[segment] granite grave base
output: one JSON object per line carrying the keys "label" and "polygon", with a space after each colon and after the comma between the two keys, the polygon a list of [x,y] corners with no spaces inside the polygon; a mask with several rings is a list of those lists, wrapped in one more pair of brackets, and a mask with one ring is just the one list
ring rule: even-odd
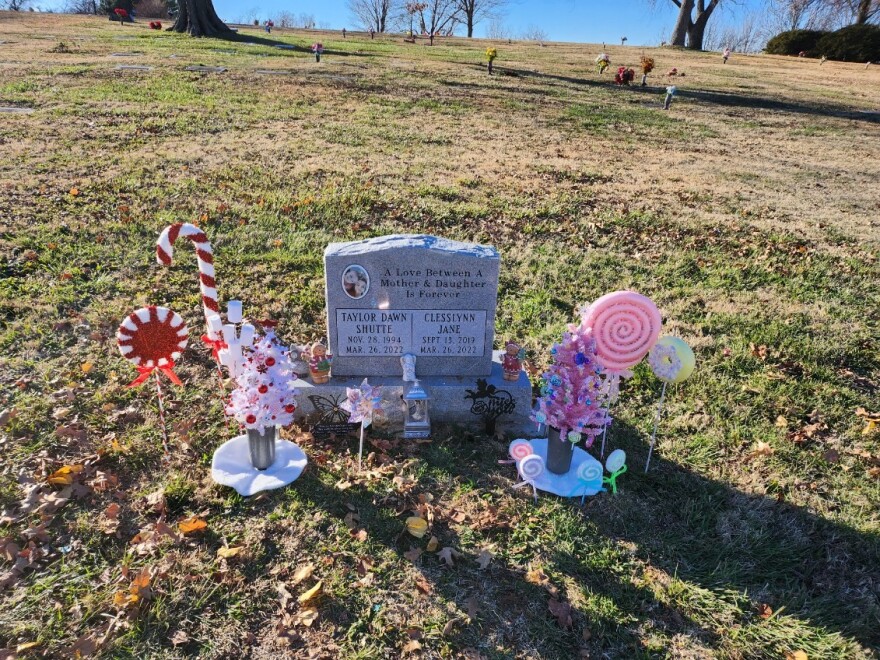
{"label": "granite grave base", "polygon": [[[503,432],[515,434],[519,437],[538,437],[537,425],[529,419],[532,403],[532,389],[527,374],[522,370],[518,382],[503,380],[500,351],[495,351],[490,376],[420,376],[418,380],[429,394],[429,416],[432,423],[459,424],[483,433],[485,426],[484,411],[513,408],[512,412],[500,415],[497,419],[496,429]],[[312,423],[322,416],[329,422],[344,423],[349,415],[339,411],[338,405],[345,400],[347,388],[358,388],[365,377],[332,377],[329,383],[317,385],[309,381],[297,380],[295,386],[299,392],[297,418],[306,418]],[[378,430],[399,430],[402,436],[404,419],[401,399],[404,387],[402,376],[369,376],[369,384],[383,387],[383,407],[387,413],[381,418],[377,417],[374,423]],[[481,395],[477,399],[467,398],[468,390]],[[479,387],[478,380],[483,381],[483,389]]]}

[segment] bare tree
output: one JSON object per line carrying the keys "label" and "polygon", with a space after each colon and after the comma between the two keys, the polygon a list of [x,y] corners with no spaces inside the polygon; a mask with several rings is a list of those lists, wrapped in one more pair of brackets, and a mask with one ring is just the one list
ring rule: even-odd
{"label": "bare tree", "polygon": [[297,27],[305,29],[314,29],[316,24],[315,16],[310,14],[305,13],[301,13],[298,18],[297,23]]}
{"label": "bare tree", "polygon": [[880,0],[829,0],[835,9],[839,11],[847,24],[864,24],[880,20]]}
{"label": "bare tree", "polygon": [[524,40],[534,41],[542,43],[548,39],[548,35],[546,31],[535,25],[530,25],[522,34],[521,38]]}
{"label": "bare tree", "polygon": [[92,14],[97,15],[100,10],[99,2],[96,0],[70,0],[64,7],[63,11],[66,13],[77,14]]}
{"label": "bare tree", "polygon": [[276,20],[276,25],[280,28],[291,28],[295,27],[296,23],[296,18],[291,12],[287,11],[282,11],[278,16]]}
{"label": "bare tree", "polygon": [[348,5],[350,11],[356,18],[362,28],[366,31],[372,30],[379,33],[384,33],[390,28],[390,21],[394,13],[398,8],[398,2],[395,0],[349,0]]}
{"label": "bare tree", "polygon": [[[708,21],[722,0],[671,0],[679,9],[678,17],[670,39],[671,45],[685,47],[696,50],[702,50],[704,37]],[[734,0],[724,0],[729,3]]]}
{"label": "bare tree", "polygon": [[20,11],[26,8],[30,4],[30,0],[7,0],[4,4],[0,6],[12,11]]}
{"label": "bare tree", "polygon": [[487,38],[495,40],[507,40],[512,38],[512,31],[498,18],[493,18],[489,23],[487,30]]}
{"label": "bare tree", "polygon": [[458,0],[428,0],[417,4],[420,8],[418,12],[422,31],[429,35],[430,42],[432,46],[435,36],[452,34],[460,17],[458,4]]}
{"label": "bare tree", "polygon": [[704,46],[705,50],[720,51],[728,47],[734,52],[747,53],[758,52],[769,37],[762,28],[762,24],[766,19],[765,15],[752,12],[746,15],[735,25],[729,25],[720,30],[716,24],[708,25],[704,35]]}
{"label": "bare tree", "polygon": [[474,26],[482,20],[496,16],[503,8],[506,4],[506,0],[458,0],[458,9],[460,13],[467,30],[467,37],[473,37]]}

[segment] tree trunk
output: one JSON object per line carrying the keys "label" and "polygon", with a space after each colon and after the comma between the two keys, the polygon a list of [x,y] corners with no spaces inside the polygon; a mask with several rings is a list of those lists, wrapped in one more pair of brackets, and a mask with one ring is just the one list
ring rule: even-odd
{"label": "tree trunk", "polygon": [[871,16],[871,6],[872,0],[859,0],[858,10],[857,11],[856,24],[861,25],[866,24]]}
{"label": "tree trunk", "polygon": [[716,6],[719,0],[711,0],[707,8],[704,4],[704,0],[698,0],[697,5],[697,13],[696,18],[691,24],[687,32],[687,48],[693,50],[702,50],[705,31],[708,21]]}
{"label": "tree trunk", "polygon": [[465,14],[467,30],[467,37],[472,39],[474,28],[474,12],[473,11]]}
{"label": "tree trunk", "polygon": [[220,20],[215,11],[211,0],[181,0],[179,4],[179,12],[174,25],[170,29],[171,31],[190,34],[191,36],[200,37],[205,36],[209,37],[230,34],[231,30]]}
{"label": "tree trunk", "polygon": [[685,47],[688,32],[692,24],[691,16],[694,6],[695,0],[681,0],[681,3],[676,3],[680,8],[678,18],[670,38],[670,42],[672,46]]}

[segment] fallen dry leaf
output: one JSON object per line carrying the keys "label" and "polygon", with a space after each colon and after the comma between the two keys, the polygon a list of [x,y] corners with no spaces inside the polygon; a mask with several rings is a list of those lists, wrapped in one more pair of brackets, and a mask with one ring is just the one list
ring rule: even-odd
{"label": "fallen dry leaf", "polygon": [[772,609],[769,605],[765,603],[760,603],[757,608],[758,615],[763,619],[767,619],[771,617],[773,613]]}
{"label": "fallen dry leaf", "polygon": [[485,570],[490,564],[494,556],[490,550],[486,549],[482,549],[478,555],[476,560],[478,565],[481,570]]}
{"label": "fallen dry leaf", "polygon": [[767,456],[771,456],[775,451],[772,446],[767,443],[763,441],[759,441],[752,450],[750,454],[751,457]]}
{"label": "fallen dry leaf", "polygon": [[548,608],[551,613],[557,620],[558,625],[563,629],[569,629],[572,625],[571,604],[565,601],[560,601],[552,597],[548,602]]}
{"label": "fallen dry leaf", "polygon": [[469,620],[472,622],[475,620],[480,610],[478,601],[475,597],[471,596],[466,602],[466,606]]}
{"label": "fallen dry leaf", "polygon": [[432,586],[422,574],[418,574],[414,581],[415,586],[418,591],[425,595],[429,595],[434,591]]}
{"label": "fallen dry leaf", "polygon": [[78,188],[74,187],[70,189],[69,194],[74,197],[75,197],[80,195],[80,191]]}
{"label": "fallen dry leaf", "polygon": [[435,552],[439,547],[439,541],[437,537],[432,535],[427,545],[426,550],[429,552]]}
{"label": "fallen dry leaf", "polygon": [[294,620],[295,624],[303,625],[309,627],[314,623],[319,614],[318,608],[310,606],[303,609],[297,613]]}
{"label": "fallen dry leaf", "polygon": [[422,548],[413,547],[408,551],[403,553],[403,556],[410,561],[414,563],[418,560],[423,552]]}
{"label": "fallen dry leaf", "polygon": [[83,363],[80,366],[81,370],[84,374],[88,374],[92,371],[94,366],[92,362],[88,361]]}
{"label": "fallen dry leaf", "polygon": [[824,453],[823,457],[827,462],[831,463],[835,463],[839,462],[840,458],[839,452],[833,449],[830,449]]}
{"label": "fallen dry leaf", "polygon": [[163,513],[166,509],[166,502],[164,494],[164,489],[160,489],[147,495],[146,500],[147,504],[157,513]]}
{"label": "fallen dry leaf", "polygon": [[298,568],[295,572],[292,579],[292,584],[296,585],[309,578],[312,574],[314,570],[314,565],[311,563],[305,565]]}
{"label": "fallen dry leaf", "polygon": [[71,485],[75,475],[80,473],[84,469],[82,465],[66,465],[53,473],[47,478],[47,482],[54,485]]}
{"label": "fallen dry leaf", "polygon": [[437,553],[440,561],[446,564],[447,566],[451,567],[455,566],[454,559],[461,556],[461,554],[451,547],[446,546]]}
{"label": "fallen dry leaf", "polygon": [[20,653],[24,651],[38,647],[40,644],[40,642],[27,642],[29,643],[24,643],[16,645],[16,653]]}
{"label": "fallen dry leaf", "polygon": [[217,556],[221,558],[228,559],[236,556],[240,554],[243,549],[244,548],[240,546],[228,547],[224,547],[218,548],[217,552]]}
{"label": "fallen dry leaf", "polygon": [[193,516],[179,522],[178,525],[179,530],[185,535],[201,531],[207,528],[207,522],[197,516]]}
{"label": "fallen dry leaf", "polygon": [[316,598],[321,594],[323,585],[322,581],[319,580],[314,586],[299,596],[297,600],[301,604],[307,603]]}
{"label": "fallen dry leaf", "polygon": [[808,660],[808,656],[805,651],[800,650],[792,652],[787,652],[785,656],[785,660]]}
{"label": "fallen dry leaf", "polygon": [[423,518],[414,516],[406,519],[406,529],[411,535],[417,538],[423,538],[427,532],[428,524]]}
{"label": "fallen dry leaf", "polygon": [[418,640],[410,639],[402,648],[402,653],[413,653],[421,649],[423,647]]}
{"label": "fallen dry leaf", "polygon": [[177,646],[188,643],[190,639],[186,632],[178,629],[171,638],[171,642],[173,646]]}

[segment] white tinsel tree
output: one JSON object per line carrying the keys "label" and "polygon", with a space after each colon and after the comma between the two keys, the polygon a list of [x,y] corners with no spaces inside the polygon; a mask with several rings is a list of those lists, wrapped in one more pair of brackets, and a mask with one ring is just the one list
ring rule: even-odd
{"label": "white tinsel tree", "polygon": [[240,374],[235,380],[237,385],[231,394],[226,411],[248,429],[256,429],[263,434],[268,426],[288,426],[293,420],[293,414],[296,409],[296,399],[297,391],[293,386],[295,376],[288,348],[280,344],[271,327],[266,332],[264,337],[255,340],[253,347],[247,356]]}

